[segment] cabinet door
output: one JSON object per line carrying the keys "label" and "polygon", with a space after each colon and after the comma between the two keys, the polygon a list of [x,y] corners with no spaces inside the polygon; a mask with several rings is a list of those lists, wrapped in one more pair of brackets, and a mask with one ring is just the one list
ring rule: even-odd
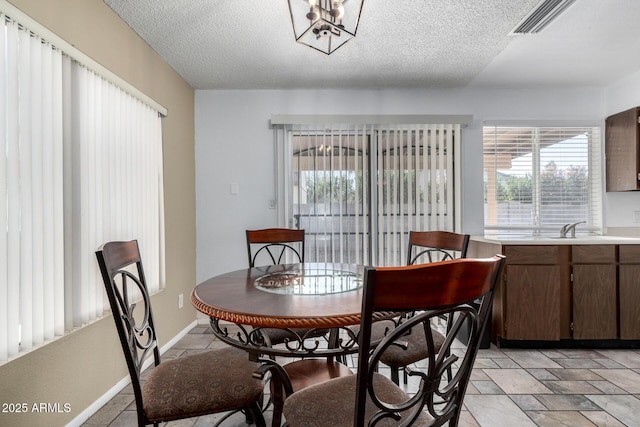
{"label": "cabinet door", "polygon": [[620,312],[619,314],[620,326],[620,339],[629,339],[640,340],[640,265],[619,265],[619,272]]}
{"label": "cabinet door", "polygon": [[505,339],[532,340],[560,340],[560,285],[561,281],[560,274],[560,268],[556,265],[508,265],[507,272],[505,335]]}
{"label": "cabinet door", "polygon": [[620,339],[631,339],[636,340],[640,339],[640,245],[619,245],[619,252],[620,261],[619,270],[619,311],[620,333]]}
{"label": "cabinet door", "polygon": [[615,264],[573,265],[573,315],[574,339],[617,339],[616,268]]}
{"label": "cabinet door", "polygon": [[639,108],[634,108],[611,116],[606,119],[605,142],[606,164],[606,191],[623,191],[636,190],[640,188],[638,177],[638,159],[639,129],[638,116]]}

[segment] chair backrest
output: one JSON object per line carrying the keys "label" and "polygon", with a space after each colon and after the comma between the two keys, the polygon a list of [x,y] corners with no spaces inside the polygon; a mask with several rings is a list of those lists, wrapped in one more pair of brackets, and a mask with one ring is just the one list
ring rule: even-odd
{"label": "chair backrest", "polygon": [[143,408],[140,375],[143,363],[147,358],[153,356],[156,367],[160,362],[160,356],[148,291],[144,274],[137,241],[133,240],[125,242],[111,242],[103,244],[96,252],[98,262],[125,358],[131,379],[137,406],[139,412]]}
{"label": "chair backrest", "polygon": [[250,267],[255,267],[259,255],[266,255],[263,259],[270,260],[272,265],[290,262],[304,262],[305,256],[304,248],[305,230],[278,228],[267,228],[269,229],[251,230],[246,230],[246,235],[248,259]]}
{"label": "chair backrest", "polygon": [[406,265],[412,265],[418,263],[441,261],[458,258],[466,258],[470,235],[444,231],[423,231],[421,232],[411,231],[409,237],[409,241],[407,253],[407,261]]}
{"label": "chair backrest", "polygon": [[[364,294],[360,328],[355,426],[363,426],[367,394],[380,410],[375,417],[399,416],[399,411],[403,411],[403,422],[415,420],[423,409],[427,410],[430,416],[438,420],[432,425],[441,425],[449,421],[455,426],[459,416],[463,399],[478,349],[482,331],[491,308],[494,290],[504,264],[504,258],[498,255],[487,259],[459,259],[412,266],[366,268],[364,280]],[[423,370],[409,372],[410,376],[417,375],[420,379],[419,391],[406,402],[390,404],[377,395],[373,380],[381,354],[392,345],[402,345],[402,338],[412,327],[423,325],[428,349],[428,367]],[[405,320],[387,334],[379,344],[372,348],[371,343],[372,316],[375,311],[417,311],[421,312]],[[455,319],[449,331],[439,331],[446,337],[442,346],[437,352],[434,337],[434,324],[430,321],[442,315],[448,315]],[[458,345],[451,351],[455,339],[461,340],[467,346],[462,348]],[[446,379],[449,366],[453,371],[451,380]],[[480,298],[481,304],[470,304]],[[467,326],[469,331],[460,331]]]}

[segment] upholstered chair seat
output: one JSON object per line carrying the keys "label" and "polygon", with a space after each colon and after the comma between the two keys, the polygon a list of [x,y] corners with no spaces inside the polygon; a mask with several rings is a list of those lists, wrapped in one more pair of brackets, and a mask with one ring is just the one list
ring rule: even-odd
{"label": "upholstered chair seat", "polygon": [[149,421],[167,421],[214,413],[241,410],[260,399],[263,392],[264,383],[251,377],[259,365],[249,361],[246,352],[230,347],[164,361],[152,370],[142,387],[143,403],[144,411]]}
{"label": "upholstered chair seat", "polygon": [[[410,329],[409,333],[401,337],[398,342],[404,345],[393,345],[388,347],[385,352],[381,355],[380,360],[384,364],[393,368],[400,368],[427,358],[429,355],[426,338],[422,325],[417,325]],[[445,339],[444,335],[434,329],[432,332],[436,352],[440,351]]]}
{"label": "upholstered chair seat", "polygon": [[[351,375],[308,387],[291,395],[284,403],[284,412],[288,427],[322,427],[330,425],[336,427],[352,427],[355,409],[356,387],[356,375]],[[388,403],[401,403],[406,401],[410,398],[405,392],[398,388],[396,384],[382,374],[374,374],[373,385],[378,398]],[[366,406],[365,424],[379,410],[368,396]],[[427,413],[422,413],[413,424],[414,426],[426,425],[429,419]],[[386,420],[379,423],[376,427],[385,427],[401,425],[393,420]]]}

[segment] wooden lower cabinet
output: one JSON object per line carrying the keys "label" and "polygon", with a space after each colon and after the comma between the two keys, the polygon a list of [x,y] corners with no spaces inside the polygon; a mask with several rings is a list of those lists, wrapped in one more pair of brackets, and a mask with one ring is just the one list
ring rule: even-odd
{"label": "wooden lower cabinet", "polygon": [[618,324],[616,247],[615,245],[577,245],[572,247],[572,296],[573,318],[573,338],[586,340],[599,339],[618,339]]}
{"label": "wooden lower cabinet", "polygon": [[509,340],[535,340],[556,341],[563,338],[563,325],[568,324],[566,297],[568,288],[566,271],[567,247],[555,246],[531,245],[533,246],[504,246],[504,253],[506,257],[505,279],[503,293],[504,309],[502,338]]}
{"label": "wooden lower cabinet", "polygon": [[519,340],[560,340],[560,291],[559,287],[560,277],[558,266],[518,265],[509,265],[507,269],[507,303],[505,317],[505,329],[504,338]]}
{"label": "wooden lower cabinet", "polygon": [[571,340],[582,341],[587,345],[594,340],[623,340],[640,341],[640,245],[527,245],[493,244],[471,241],[468,256],[483,257],[490,253],[503,253],[506,257],[504,276],[497,289],[492,312],[492,341],[497,344],[509,345],[516,341],[563,341],[566,346]]}
{"label": "wooden lower cabinet", "polygon": [[617,323],[616,265],[573,265],[573,284],[572,288],[573,296],[573,339],[616,339],[618,334]]}
{"label": "wooden lower cabinet", "polygon": [[620,339],[625,340],[640,340],[640,245],[619,245],[619,311]]}

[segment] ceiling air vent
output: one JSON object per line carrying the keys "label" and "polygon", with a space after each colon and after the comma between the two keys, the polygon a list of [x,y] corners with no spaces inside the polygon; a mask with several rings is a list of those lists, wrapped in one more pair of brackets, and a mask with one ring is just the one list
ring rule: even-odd
{"label": "ceiling air vent", "polygon": [[543,28],[551,22],[569,7],[576,0],[543,0],[509,33],[513,35],[522,34],[531,34],[540,32]]}

